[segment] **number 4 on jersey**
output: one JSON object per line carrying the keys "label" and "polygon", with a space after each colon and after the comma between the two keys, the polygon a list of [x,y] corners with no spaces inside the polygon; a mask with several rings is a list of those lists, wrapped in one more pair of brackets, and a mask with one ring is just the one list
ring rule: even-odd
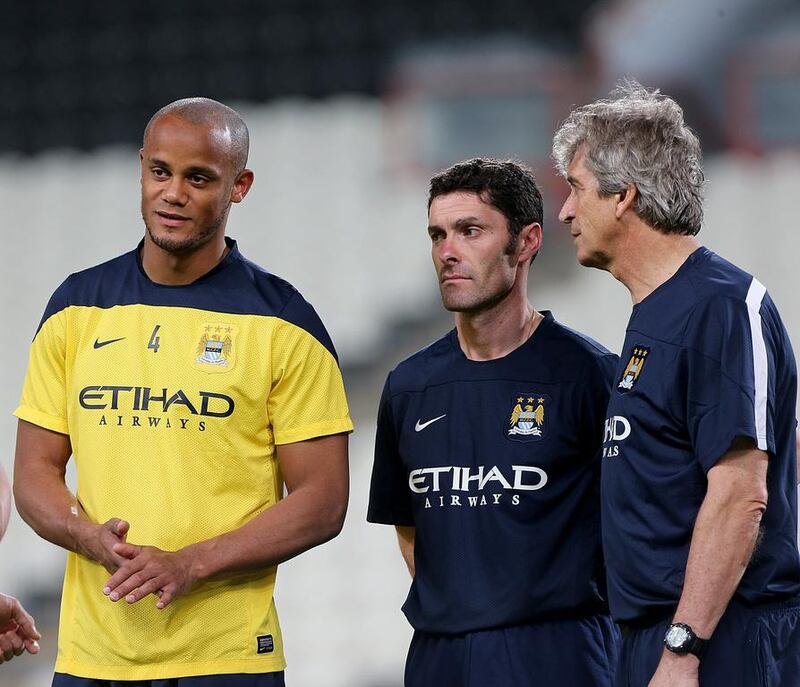
{"label": "number 4 on jersey", "polygon": [[160,325],[156,325],[151,335],[147,348],[153,350],[154,353],[158,352],[160,344],[160,338],[157,334],[160,328]]}

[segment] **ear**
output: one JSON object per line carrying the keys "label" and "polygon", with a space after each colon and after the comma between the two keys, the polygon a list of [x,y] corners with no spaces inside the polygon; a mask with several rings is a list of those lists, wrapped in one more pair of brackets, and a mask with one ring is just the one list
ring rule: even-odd
{"label": "ear", "polygon": [[254,173],[248,169],[244,169],[237,177],[234,182],[233,188],[231,194],[231,202],[238,203],[242,201],[249,191],[254,181]]}
{"label": "ear", "polygon": [[638,195],[638,190],[634,184],[628,184],[625,190],[617,194],[619,197],[615,210],[615,215],[618,220],[629,210],[635,211],[635,200]]}
{"label": "ear", "polygon": [[540,249],[542,242],[542,226],[538,223],[534,223],[523,226],[518,237],[517,244],[519,252],[518,258],[518,262],[524,265],[528,265],[531,259]]}

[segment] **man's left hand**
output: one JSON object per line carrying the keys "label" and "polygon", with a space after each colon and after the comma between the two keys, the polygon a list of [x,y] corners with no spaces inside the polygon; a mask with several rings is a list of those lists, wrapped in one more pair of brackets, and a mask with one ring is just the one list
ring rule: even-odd
{"label": "man's left hand", "polygon": [[130,559],[123,563],[107,582],[102,592],[115,602],[123,598],[129,604],[136,603],[150,594],[158,595],[157,608],[164,608],[177,597],[187,592],[196,581],[192,574],[192,562],[189,555],[183,550],[172,552],[165,551],[152,546],[139,546],[127,543],[121,543],[114,546],[114,551],[124,558]]}
{"label": "man's left hand", "polygon": [[670,652],[665,649],[655,673],[649,683],[647,687],[699,687],[699,659],[692,654],[678,655]]}
{"label": "man's left hand", "polygon": [[27,650],[31,655],[39,652],[38,641],[41,637],[36,629],[34,620],[25,610],[16,598],[0,593],[0,663],[10,660]]}

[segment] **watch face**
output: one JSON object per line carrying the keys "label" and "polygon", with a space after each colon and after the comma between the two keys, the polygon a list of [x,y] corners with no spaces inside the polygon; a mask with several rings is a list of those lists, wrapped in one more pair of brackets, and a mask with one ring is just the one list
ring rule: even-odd
{"label": "watch face", "polygon": [[665,637],[665,641],[668,646],[672,648],[678,648],[685,644],[690,638],[688,631],[679,625],[672,625],[669,629]]}

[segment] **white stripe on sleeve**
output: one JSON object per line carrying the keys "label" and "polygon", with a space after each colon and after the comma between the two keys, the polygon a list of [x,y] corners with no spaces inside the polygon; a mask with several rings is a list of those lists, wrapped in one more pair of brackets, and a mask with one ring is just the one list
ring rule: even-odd
{"label": "white stripe on sleeve", "polygon": [[762,450],[767,450],[767,406],[768,384],[768,361],[766,347],[763,334],[760,307],[766,291],[765,287],[754,277],[749,288],[746,299],[751,335],[755,392],[754,405],[754,415],[757,438],[757,447]]}

